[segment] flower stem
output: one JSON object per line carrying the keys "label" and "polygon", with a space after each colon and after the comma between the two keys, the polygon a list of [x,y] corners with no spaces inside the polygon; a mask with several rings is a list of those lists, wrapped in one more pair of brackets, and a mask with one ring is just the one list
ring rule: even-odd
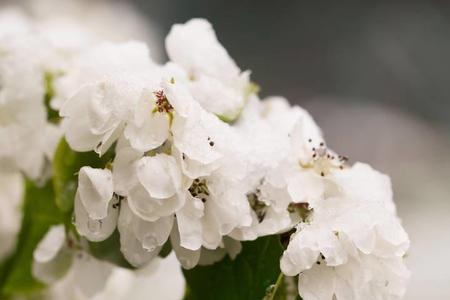
{"label": "flower stem", "polygon": [[273,300],[276,298],[274,298],[277,292],[279,287],[283,284],[284,274],[280,272],[280,273],[274,286],[272,291],[267,299],[268,300]]}

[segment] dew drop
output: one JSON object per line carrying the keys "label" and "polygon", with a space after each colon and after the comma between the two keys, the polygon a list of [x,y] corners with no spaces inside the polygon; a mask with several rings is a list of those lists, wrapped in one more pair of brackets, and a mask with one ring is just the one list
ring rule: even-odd
{"label": "dew drop", "polygon": [[148,251],[153,251],[156,247],[158,243],[157,238],[153,235],[147,235],[143,240],[143,244],[146,249],[152,249]]}
{"label": "dew drop", "polygon": [[88,228],[90,232],[95,234],[100,232],[102,225],[102,224],[101,220],[95,220],[89,219],[87,225]]}

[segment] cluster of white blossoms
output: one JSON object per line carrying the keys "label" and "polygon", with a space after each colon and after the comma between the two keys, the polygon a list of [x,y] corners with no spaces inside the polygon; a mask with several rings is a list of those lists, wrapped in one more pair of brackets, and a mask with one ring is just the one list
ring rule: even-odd
{"label": "cluster of white blossoms", "polygon": [[[285,276],[298,276],[299,293],[304,300],[399,299],[404,293],[409,273],[402,262],[410,243],[396,214],[389,178],[361,163],[350,166],[345,158],[328,149],[320,131],[309,114],[299,107],[291,107],[285,99],[278,97],[259,100],[256,87],[250,80],[250,72],[241,70],[218,41],[211,25],[203,19],[194,19],[184,24],[174,25],[165,41],[169,62],[163,65],[153,62],[145,43],[137,41],[121,43],[101,42],[74,48],[60,48],[38,34],[18,33],[0,38],[0,139],[2,143],[0,158],[3,165],[18,169],[34,180],[45,175],[46,162],[51,162],[56,143],[62,135],[75,152],[95,151],[100,157],[111,152],[113,159],[102,168],[83,166],[78,173],[78,186],[74,203],[74,225],[81,239],[76,238],[61,225],[52,227],[34,252],[33,273],[47,284],[62,276],[71,265],[86,296],[94,295],[105,284],[101,280],[111,272],[109,264],[95,259],[84,251],[87,242],[102,242],[117,231],[120,236],[120,250],[128,263],[137,268],[148,265],[168,242],[185,269],[216,262],[228,254],[233,260],[241,250],[241,242],[272,234],[292,235],[279,263]],[[48,118],[48,108],[59,113],[57,123]],[[47,108],[41,99],[48,99]]]}
{"label": "cluster of white blossoms", "polygon": [[[0,149],[0,174],[21,172],[30,179],[44,181],[49,175],[49,168],[57,143],[61,136],[58,115],[59,103],[73,90],[60,88],[57,92],[53,84],[55,79],[65,73],[71,73],[74,61],[83,50],[104,40],[128,40],[133,33],[138,38],[151,31],[143,32],[144,25],[139,23],[139,16],[123,4],[116,9],[101,2],[94,5],[87,1],[66,0],[63,4],[53,0],[33,0],[23,9],[13,6],[1,7],[0,14],[0,139],[2,143]],[[117,29],[107,31],[106,28],[111,28],[116,21],[118,13],[127,25]],[[49,115],[47,108],[53,109],[53,115]],[[83,21],[80,21],[78,13],[83,14]]]}

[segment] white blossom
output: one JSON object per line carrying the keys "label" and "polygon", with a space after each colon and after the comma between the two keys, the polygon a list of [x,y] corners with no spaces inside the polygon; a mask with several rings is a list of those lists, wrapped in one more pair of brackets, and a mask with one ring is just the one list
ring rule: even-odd
{"label": "white blossom", "polygon": [[[290,277],[299,274],[299,293],[305,299],[333,299],[333,294],[338,299],[400,299],[405,290],[405,284],[409,275],[402,262],[402,258],[409,246],[409,241],[395,213],[389,179],[363,164],[357,164],[350,168],[334,172],[330,177],[331,185],[322,193],[326,196],[316,202],[309,224],[300,224],[281,260],[281,270]],[[318,289],[322,284],[326,289]]]}
{"label": "white blossom", "polygon": [[71,263],[71,255],[65,244],[66,242],[66,235],[64,225],[58,225],[50,228],[44,237],[39,243],[33,254],[33,265],[32,267],[33,275],[41,281],[48,284],[52,283],[63,276],[69,268]]}
{"label": "white blossom", "polygon": [[0,165],[2,170],[19,171],[23,172],[32,179],[37,179],[45,170],[46,164],[52,159],[51,155],[56,145],[56,141],[60,135],[59,130],[47,122],[47,112],[44,103],[45,87],[44,76],[47,63],[52,57],[52,49],[45,40],[26,33],[22,35],[10,35],[0,38],[0,138],[2,145],[0,152]]}
{"label": "white blossom", "polygon": [[187,74],[186,83],[192,93],[196,95],[196,99],[206,110],[230,120],[235,119],[244,105],[246,100],[246,89],[249,84],[249,72],[242,72],[218,41],[211,25],[205,19],[193,19],[184,24],[180,24],[174,25],[166,39],[166,47],[170,60],[184,68]]}

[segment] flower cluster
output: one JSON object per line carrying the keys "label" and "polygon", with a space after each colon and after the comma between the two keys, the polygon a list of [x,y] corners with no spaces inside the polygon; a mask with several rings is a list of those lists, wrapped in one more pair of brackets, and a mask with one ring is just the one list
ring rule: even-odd
{"label": "flower cluster", "polygon": [[[320,131],[309,114],[299,107],[292,107],[282,97],[258,98],[256,85],[250,81],[250,72],[241,70],[218,41],[210,23],[201,19],[194,19],[184,24],[174,25],[166,39],[166,48],[170,61],[163,65],[152,62],[146,43],[135,41],[121,43],[101,42],[73,51],[63,51],[54,45],[41,45],[45,39],[16,34],[0,40],[0,138],[8,147],[0,148],[0,159],[36,179],[44,173],[46,159],[50,161],[57,140],[62,134],[73,151],[94,151],[100,156],[112,153],[113,159],[101,168],[85,165],[78,172],[78,185],[74,202],[74,224],[80,239],[65,231],[63,225],[51,228],[34,253],[33,273],[44,282],[52,282],[66,271],[72,260],[76,271],[88,268],[103,278],[111,271],[83,251],[83,242],[102,242],[118,231],[120,238],[120,250],[128,263],[135,267],[147,265],[169,242],[183,268],[190,269],[199,264],[211,264],[228,255],[233,259],[241,250],[240,242],[274,234],[289,236],[289,242],[280,262],[281,271],[287,276],[298,276],[299,292],[303,299],[397,299],[402,297],[409,274],[402,262],[410,241],[396,215],[389,178],[361,163],[348,165],[348,159],[328,149]],[[49,90],[53,93],[47,106],[58,113],[58,123],[52,123],[42,102]],[[93,295],[101,282],[81,280],[87,295]],[[51,89],[45,87],[51,80]],[[100,265],[93,268],[92,261]]]}

